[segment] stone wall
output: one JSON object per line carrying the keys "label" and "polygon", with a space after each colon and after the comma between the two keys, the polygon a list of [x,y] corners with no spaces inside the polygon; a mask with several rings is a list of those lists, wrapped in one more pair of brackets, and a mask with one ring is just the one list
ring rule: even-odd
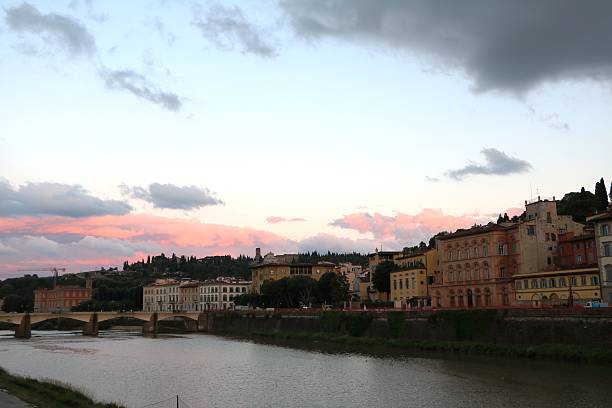
{"label": "stone wall", "polygon": [[557,344],[612,346],[612,312],[593,311],[560,313],[556,311],[475,310],[463,311],[458,310],[423,313],[391,312],[374,313],[354,312],[347,313],[339,312],[304,313],[296,312],[242,312],[208,313],[208,332],[244,334],[254,333],[287,332],[324,332],[341,335],[345,334],[426,341],[474,341],[487,343],[524,345]]}

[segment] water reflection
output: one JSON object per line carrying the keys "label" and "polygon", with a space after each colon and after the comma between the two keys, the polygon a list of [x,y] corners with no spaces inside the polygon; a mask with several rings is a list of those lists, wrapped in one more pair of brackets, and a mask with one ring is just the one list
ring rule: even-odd
{"label": "water reflection", "polygon": [[132,408],[179,394],[193,407],[347,407],[479,407],[609,407],[609,391],[612,382],[607,368],[525,361],[414,357],[383,358],[364,355],[331,354],[220,338],[206,335],[173,336],[155,339],[143,338],[129,332],[106,332],[99,338],[87,338],[79,334],[39,332],[30,340],[17,340],[5,335],[0,341],[0,365],[12,372],[39,378],[49,378],[71,384],[101,400],[118,402]]}

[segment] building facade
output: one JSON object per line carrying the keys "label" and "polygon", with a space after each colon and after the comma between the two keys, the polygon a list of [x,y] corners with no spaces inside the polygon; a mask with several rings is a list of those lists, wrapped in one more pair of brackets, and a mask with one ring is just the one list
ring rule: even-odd
{"label": "building facade", "polygon": [[174,279],[157,279],[153,284],[143,287],[143,311],[148,312],[171,312],[180,310],[180,297],[179,292],[180,282]]}
{"label": "building facade", "polygon": [[254,262],[251,266],[252,278],[252,293],[261,294],[261,288],[264,282],[278,280],[289,277],[301,275],[310,277],[318,281],[325,273],[332,272],[337,273],[336,265],[330,262],[308,263],[302,263],[298,262],[298,255],[293,254],[279,255],[275,255],[271,252],[263,257],[260,256],[258,251]]}
{"label": "building facade", "polygon": [[91,300],[92,296],[92,279],[86,279],[85,287],[73,285],[57,285],[52,289],[40,289],[34,291],[34,312],[62,312],[69,311],[74,307],[84,302]]}
{"label": "building facade", "polygon": [[596,249],[598,256],[598,265],[601,281],[601,300],[612,305],[612,209],[608,208],[608,210],[587,218],[587,221],[594,224],[594,228],[596,245]]}
{"label": "building facade", "polygon": [[245,281],[228,278],[219,278],[219,279],[202,282],[199,286],[199,310],[230,310],[235,308],[234,299],[240,295],[250,293],[252,286],[251,281]]}
{"label": "building facade", "polygon": [[400,269],[391,273],[390,280],[390,288],[391,286],[390,298],[394,303],[396,307],[422,307],[431,305],[431,286],[433,282],[433,278],[438,266],[437,251],[434,247],[429,249],[421,249],[411,252],[402,253],[395,256],[394,262]]}
{"label": "building facade", "polygon": [[[433,292],[434,306],[466,308],[477,307],[502,307],[536,301],[535,291],[525,292],[525,280],[529,277],[548,273],[548,279],[554,279],[556,283],[569,279],[569,271],[565,277],[560,271],[560,262],[569,262],[567,257],[576,258],[579,251],[584,260],[580,265],[570,265],[579,268],[577,275],[585,274],[590,277],[589,272],[582,270],[588,266],[589,253],[588,248],[575,249],[575,244],[571,240],[583,235],[584,226],[572,220],[570,216],[558,215],[555,199],[543,199],[539,198],[525,203],[525,212],[518,220],[474,227],[438,237],[437,244],[440,263],[440,273],[434,277]],[[573,245],[571,253],[560,259],[558,247],[561,237],[566,237],[562,247],[567,250]],[[585,287],[581,294],[594,293],[590,288]],[[541,293],[548,298],[552,293]],[[522,283],[514,283],[516,278]],[[515,292],[520,287],[521,293]]]}

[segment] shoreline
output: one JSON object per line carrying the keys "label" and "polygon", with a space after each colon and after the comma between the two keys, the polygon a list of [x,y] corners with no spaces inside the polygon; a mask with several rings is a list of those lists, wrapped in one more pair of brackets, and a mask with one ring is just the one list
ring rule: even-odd
{"label": "shoreline", "polygon": [[498,344],[467,341],[422,341],[376,337],[359,337],[347,335],[334,335],[320,332],[316,333],[306,332],[247,332],[242,333],[227,331],[225,332],[210,332],[209,334],[232,339],[249,340],[259,343],[283,346],[305,350],[315,350],[324,351],[331,348],[331,352],[344,353],[366,354],[380,356],[402,356],[406,355],[433,356],[492,357],[519,360],[548,361],[599,366],[612,366],[612,349],[595,347],[560,344],[544,344],[535,346]]}
{"label": "shoreline", "polygon": [[24,403],[34,405],[38,408],[60,408],[64,407],[79,408],[123,408],[122,406],[112,403],[104,403],[93,401],[90,397],[68,385],[10,374],[4,368],[0,367],[0,388],[8,395],[16,398]]}

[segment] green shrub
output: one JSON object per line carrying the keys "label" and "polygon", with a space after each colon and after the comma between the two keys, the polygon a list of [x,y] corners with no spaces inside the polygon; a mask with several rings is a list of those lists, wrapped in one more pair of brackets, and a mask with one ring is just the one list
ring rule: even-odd
{"label": "green shrub", "polygon": [[403,334],[405,325],[405,314],[399,311],[387,312],[387,320],[389,331],[390,337],[395,338],[399,338]]}

